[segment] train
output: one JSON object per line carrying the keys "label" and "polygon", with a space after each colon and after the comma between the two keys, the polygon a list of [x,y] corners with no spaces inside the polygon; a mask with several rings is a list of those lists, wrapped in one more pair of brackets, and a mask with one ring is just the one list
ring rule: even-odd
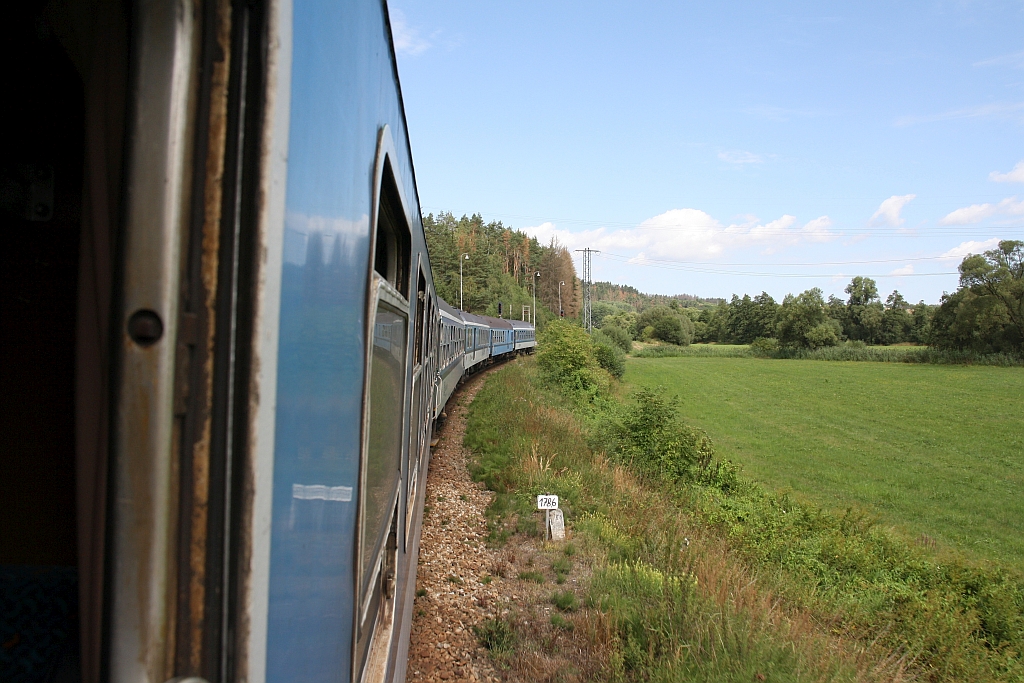
{"label": "train", "polygon": [[427,250],[387,4],[382,0],[51,0],[7,4],[1,29],[6,69],[0,209],[3,222],[0,424],[4,461],[0,490],[0,680],[13,682],[166,683],[362,682],[404,681],[430,445],[458,382],[488,365],[535,350],[534,324],[461,312],[438,297]]}

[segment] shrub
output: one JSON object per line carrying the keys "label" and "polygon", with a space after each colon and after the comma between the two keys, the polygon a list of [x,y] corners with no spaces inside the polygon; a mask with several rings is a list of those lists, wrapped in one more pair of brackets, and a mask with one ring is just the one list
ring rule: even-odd
{"label": "shrub", "polygon": [[500,619],[488,619],[478,626],[474,626],[473,630],[481,645],[495,655],[506,655],[512,653],[516,640],[515,633],[511,625],[507,621]]}
{"label": "shrub", "polygon": [[606,324],[600,331],[605,335],[618,347],[624,352],[629,353],[632,349],[632,338],[629,332],[618,326]]}
{"label": "shrub", "polygon": [[652,326],[654,329],[654,337],[663,341],[680,346],[686,345],[688,341],[684,335],[681,320],[675,316],[666,316],[656,320]]}
{"label": "shrub", "polygon": [[544,577],[542,573],[534,570],[519,572],[518,575],[518,579],[525,581],[529,581],[537,583],[544,583]]}
{"label": "shrub", "polygon": [[622,460],[646,474],[671,479],[686,479],[725,490],[732,488],[736,483],[737,472],[732,463],[715,462],[713,443],[704,431],[682,424],[676,414],[676,402],[666,400],[661,396],[647,389],[642,389],[633,396],[635,403],[626,410],[619,432],[618,454]]}
{"label": "shrub", "polygon": [[808,348],[815,349],[824,347],[835,346],[839,343],[838,322],[830,319],[809,329],[805,334],[805,343]]}
{"label": "shrub", "polygon": [[594,344],[594,355],[599,365],[613,376],[617,378],[621,378],[625,371],[625,354],[607,335],[600,330],[595,330],[592,336],[592,340]]}
{"label": "shrub", "polygon": [[758,337],[748,346],[753,354],[760,357],[771,357],[779,351],[780,345],[778,340],[773,338]]}
{"label": "shrub", "polygon": [[568,591],[560,592],[562,591],[553,593],[551,600],[552,604],[556,606],[560,611],[567,612],[574,611],[577,607],[577,599],[574,593]]}
{"label": "shrub", "polygon": [[607,383],[594,352],[594,345],[587,334],[583,329],[564,320],[556,320],[549,323],[541,334],[538,343],[537,363],[545,378],[569,394],[593,396]]}
{"label": "shrub", "polygon": [[555,627],[568,631],[572,631],[574,628],[574,624],[557,613],[551,614],[550,623]]}
{"label": "shrub", "polygon": [[675,310],[667,306],[656,306],[643,312],[638,319],[638,327],[643,328],[645,333],[648,326],[652,328],[650,337],[673,344],[684,346],[691,343],[693,336],[693,324],[688,315],[679,313]]}

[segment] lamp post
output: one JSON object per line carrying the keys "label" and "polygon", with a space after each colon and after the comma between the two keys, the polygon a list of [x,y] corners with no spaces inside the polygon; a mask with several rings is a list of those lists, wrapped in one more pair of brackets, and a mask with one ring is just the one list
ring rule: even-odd
{"label": "lamp post", "polygon": [[562,304],[561,296],[560,292],[561,286],[565,285],[565,281],[560,281],[558,289],[559,313],[559,317],[563,317]]}
{"label": "lamp post", "polygon": [[463,293],[463,261],[469,259],[469,253],[464,253],[460,255],[460,310],[464,310]]}
{"label": "lamp post", "polygon": [[540,271],[536,271],[534,274],[533,283],[533,305],[532,312],[533,324],[536,325],[536,279],[541,275]]}

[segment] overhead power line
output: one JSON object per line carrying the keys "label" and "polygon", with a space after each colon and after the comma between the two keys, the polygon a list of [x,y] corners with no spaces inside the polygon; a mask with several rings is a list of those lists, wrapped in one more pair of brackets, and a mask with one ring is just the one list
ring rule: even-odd
{"label": "overhead power line", "polygon": [[[844,277],[848,274],[838,273],[786,273],[728,270],[706,266],[693,265],[678,263],[651,262],[647,260],[604,252],[600,257],[606,259],[631,265],[694,273],[740,276],[773,277],[784,278],[825,278]],[[913,273],[901,274],[868,274],[864,276],[877,279],[882,278],[922,277],[958,275],[956,271],[948,272]]]}

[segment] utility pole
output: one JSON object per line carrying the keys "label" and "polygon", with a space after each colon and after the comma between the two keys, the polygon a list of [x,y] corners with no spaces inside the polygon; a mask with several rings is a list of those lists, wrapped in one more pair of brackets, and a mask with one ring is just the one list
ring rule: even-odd
{"label": "utility pole", "polygon": [[533,307],[531,311],[532,319],[533,324],[536,325],[536,318],[535,314],[536,308],[536,279],[541,275],[540,271],[536,271],[534,274],[533,283]]}
{"label": "utility pole", "polygon": [[592,296],[591,292],[592,278],[592,267],[591,263],[592,255],[601,252],[588,248],[574,250],[583,253],[583,316],[582,322],[588,333],[592,333],[593,328],[592,323]]}
{"label": "utility pole", "polygon": [[559,318],[564,317],[564,313],[563,313],[561,296],[560,292],[561,286],[565,285],[565,281],[560,281],[558,289],[559,313]]}
{"label": "utility pole", "polygon": [[459,263],[460,261],[460,310],[464,310],[463,295],[463,261],[469,259],[469,253],[464,253],[460,255]]}

